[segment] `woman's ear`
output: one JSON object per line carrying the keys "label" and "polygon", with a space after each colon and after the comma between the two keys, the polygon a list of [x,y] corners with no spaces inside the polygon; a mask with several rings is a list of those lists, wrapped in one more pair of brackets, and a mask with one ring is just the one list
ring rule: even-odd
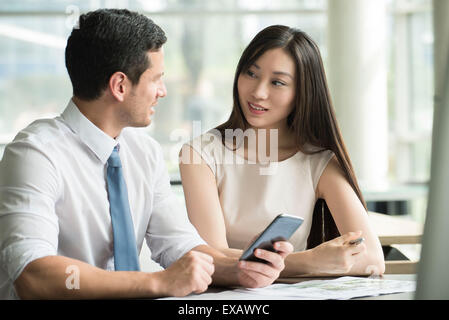
{"label": "woman's ear", "polygon": [[129,87],[130,83],[130,82],[126,75],[122,72],[114,72],[116,73],[112,74],[109,80],[109,89],[111,93],[112,96],[120,102],[123,102]]}

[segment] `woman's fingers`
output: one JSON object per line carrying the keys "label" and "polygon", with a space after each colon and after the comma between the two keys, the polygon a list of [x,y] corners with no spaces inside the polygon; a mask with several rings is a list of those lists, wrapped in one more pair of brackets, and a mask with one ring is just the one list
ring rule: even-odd
{"label": "woman's fingers", "polygon": [[281,241],[274,243],[275,252],[262,249],[256,249],[253,254],[258,258],[268,262],[266,263],[247,261],[239,261],[239,267],[242,273],[241,278],[244,285],[251,287],[262,287],[271,284],[278,278],[280,273],[285,267],[284,258],[293,251],[293,246],[288,241]]}
{"label": "woman's fingers", "polygon": [[277,253],[281,255],[284,259],[291,253],[292,253],[294,249],[292,244],[290,242],[286,241],[278,241],[274,243],[273,246]]}
{"label": "woman's fingers", "polygon": [[358,231],[354,232],[349,232],[335,239],[339,244],[344,245],[349,244],[350,241],[358,239],[362,235],[362,231]]}
{"label": "woman's fingers", "polygon": [[240,261],[239,264],[241,284],[246,287],[253,287],[251,288],[263,287],[272,284],[279,276],[279,271],[268,264],[258,262],[244,261]]}
{"label": "woman's fingers", "polygon": [[357,245],[349,245],[347,251],[352,255],[354,255],[362,253],[366,251],[366,247],[365,243],[361,243]]}

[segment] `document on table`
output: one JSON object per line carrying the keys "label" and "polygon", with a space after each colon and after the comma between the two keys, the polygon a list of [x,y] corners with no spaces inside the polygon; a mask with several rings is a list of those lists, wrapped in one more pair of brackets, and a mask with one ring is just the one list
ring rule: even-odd
{"label": "document on table", "polygon": [[327,299],[340,300],[363,297],[405,292],[414,292],[416,289],[416,281],[393,280],[378,278],[373,278],[351,277],[347,276],[329,280],[316,280],[304,281],[292,284],[275,284],[262,288],[248,289],[240,288],[214,293],[205,293],[198,295],[190,295],[184,298],[190,299],[227,300],[232,300],[236,299],[243,300],[290,300],[294,299],[301,300],[325,300]]}
{"label": "document on table", "polygon": [[310,300],[317,299],[321,300],[326,299],[349,299],[359,297],[376,296],[384,294],[388,294],[404,292],[412,292],[416,290],[416,281],[391,280],[376,278],[369,278],[351,277],[347,276],[331,280],[314,280],[291,284],[274,284],[263,288],[251,289],[239,289],[233,290],[238,292],[264,296],[264,298],[277,297],[281,297],[285,299],[308,299]]}

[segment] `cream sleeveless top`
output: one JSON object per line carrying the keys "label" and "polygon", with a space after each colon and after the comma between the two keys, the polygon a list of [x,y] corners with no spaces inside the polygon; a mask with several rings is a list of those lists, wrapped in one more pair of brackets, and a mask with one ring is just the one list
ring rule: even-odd
{"label": "cream sleeveless top", "polygon": [[313,210],[316,200],[315,190],[321,175],[334,153],[328,150],[313,154],[306,154],[299,152],[289,158],[282,161],[263,164],[246,160],[239,153],[243,148],[233,151],[222,143],[221,136],[217,135],[216,131],[211,130],[187,143],[202,157],[215,175],[219,198],[225,222],[227,242],[230,248],[245,249],[254,236],[263,230],[277,215],[282,213],[299,216],[304,219],[303,223],[290,239],[295,251],[302,251],[306,249],[307,240],[311,227]]}

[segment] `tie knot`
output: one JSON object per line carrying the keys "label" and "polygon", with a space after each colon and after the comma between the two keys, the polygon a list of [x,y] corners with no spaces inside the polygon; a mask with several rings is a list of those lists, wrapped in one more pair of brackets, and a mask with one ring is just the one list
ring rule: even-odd
{"label": "tie knot", "polygon": [[121,167],[121,163],[117,146],[115,146],[110,157],[108,159],[108,165],[112,167]]}

